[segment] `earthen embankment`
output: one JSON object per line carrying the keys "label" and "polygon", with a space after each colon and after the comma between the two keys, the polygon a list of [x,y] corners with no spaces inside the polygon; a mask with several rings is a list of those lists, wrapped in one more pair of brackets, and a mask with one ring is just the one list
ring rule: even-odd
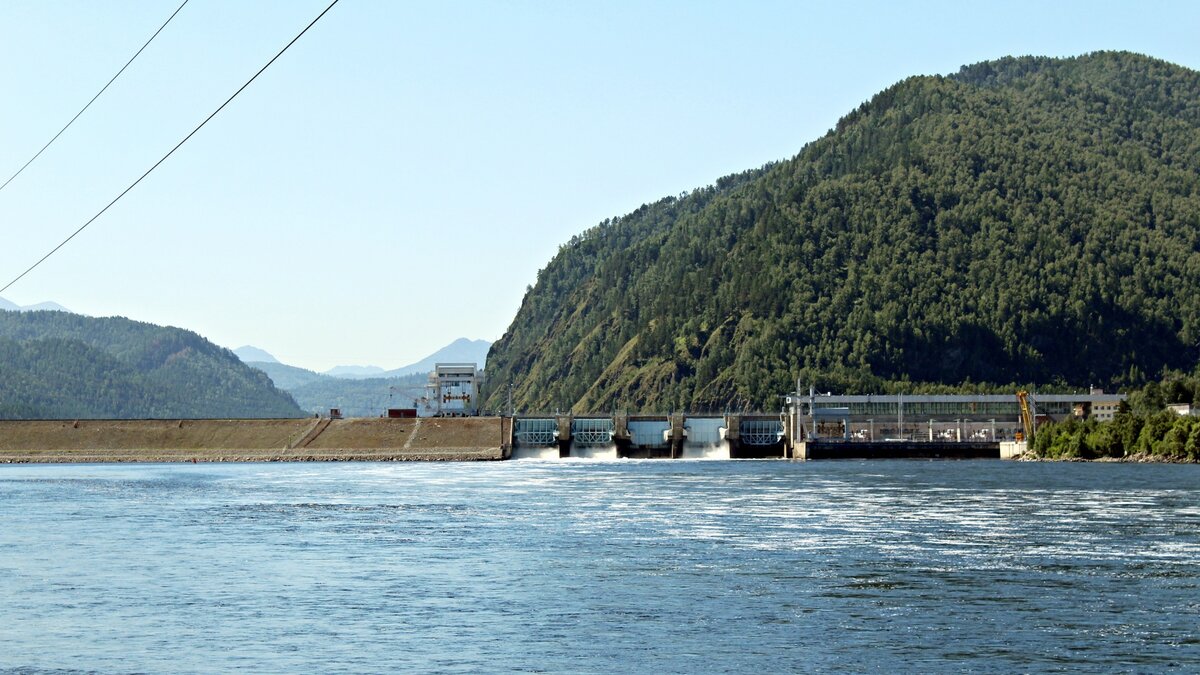
{"label": "earthen embankment", "polygon": [[122,420],[0,421],[0,463],[268,461],[455,461],[497,460],[502,458],[502,422],[499,418],[391,419],[378,418],[334,420],[308,418],[275,420]]}

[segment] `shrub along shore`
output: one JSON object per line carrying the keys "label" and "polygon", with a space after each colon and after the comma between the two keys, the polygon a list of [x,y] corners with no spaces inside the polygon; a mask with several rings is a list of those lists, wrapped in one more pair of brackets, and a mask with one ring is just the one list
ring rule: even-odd
{"label": "shrub along shore", "polygon": [[1127,461],[1186,462],[1200,462],[1200,418],[1185,416],[1169,411],[1145,415],[1122,411],[1110,422],[1070,420],[1060,423],[1044,426],[1037,431],[1032,450],[1033,457],[1047,459],[1095,459]]}
{"label": "shrub along shore", "polygon": [[1169,404],[1186,404],[1195,410],[1200,399],[1200,374],[1185,375],[1179,372],[1166,372],[1160,382],[1152,382],[1130,393],[1128,400],[1122,403],[1112,421],[1081,420],[1073,419],[1040,427],[1029,453],[1030,459],[1200,463],[1200,417],[1180,414],[1168,408]]}

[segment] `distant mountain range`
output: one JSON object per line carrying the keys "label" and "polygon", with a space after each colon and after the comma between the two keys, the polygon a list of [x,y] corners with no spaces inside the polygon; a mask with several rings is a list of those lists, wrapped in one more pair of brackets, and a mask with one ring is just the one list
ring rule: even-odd
{"label": "distant mountain range", "polygon": [[21,306],[0,297],[0,310],[7,311],[18,311],[22,312],[39,311],[54,311],[69,312],[71,311],[56,302],[44,302],[26,306]]}
{"label": "distant mountain range", "polygon": [[[391,370],[372,365],[344,365],[338,366],[319,374],[331,377],[345,379],[369,379],[394,378],[432,371],[436,363],[454,362],[477,363],[479,368],[485,367],[487,355],[492,343],[486,340],[472,340],[465,338],[460,338],[415,363]],[[258,347],[247,345],[232,350],[242,361],[256,365],[264,363],[280,363],[273,355]],[[303,371],[317,375],[314,371]]]}
{"label": "distant mountain range", "polygon": [[301,408],[309,413],[327,413],[332,408],[338,408],[346,417],[378,417],[389,407],[405,408],[420,407],[417,401],[424,396],[427,377],[425,373],[414,374],[403,377],[350,379],[335,377],[280,363],[264,362],[252,362],[245,365],[262,371],[280,389],[290,394]]}
{"label": "distant mountain range", "polygon": [[387,377],[385,369],[375,366],[340,365],[326,371],[322,374],[337,378],[350,379],[359,379],[383,377]]}
{"label": "distant mountain range", "polygon": [[53,301],[24,307],[0,298],[0,419],[159,418],[226,418],[293,417],[340,408],[346,416],[379,416],[389,407],[416,407],[425,393],[426,375],[438,361],[473,361],[483,365],[490,342],[461,339],[411,365],[389,371],[376,367],[340,367],[323,374],[283,364],[265,350],[247,345],[230,352],[189,331],[117,318],[94,318],[72,313]]}
{"label": "distant mountain range", "polygon": [[233,352],[247,364],[265,373],[278,388],[289,393],[302,409],[310,413],[325,413],[335,407],[348,417],[379,416],[389,407],[419,407],[418,402],[425,394],[426,375],[440,362],[473,362],[483,366],[490,345],[489,341],[460,338],[418,362],[389,371],[376,366],[340,366],[321,373],[281,363],[267,351],[251,346],[242,346]]}

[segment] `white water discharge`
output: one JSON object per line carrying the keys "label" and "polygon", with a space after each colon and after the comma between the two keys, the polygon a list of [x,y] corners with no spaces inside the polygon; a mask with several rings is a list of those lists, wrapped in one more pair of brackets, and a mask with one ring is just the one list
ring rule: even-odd
{"label": "white water discharge", "polygon": [[512,460],[546,460],[559,459],[559,448],[556,446],[518,446],[513,447]]}
{"label": "white water discharge", "polygon": [[685,442],[682,449],[682,459],[711,460],[727,460],[731,459],[729,442],[725,441],[713,444],[713,443],[704,444],[696,443]]}
{"label": "white water discharge", "polygon": [[584,445],[573,443],[570,452],[570,458],[577,459],[613,461],[618,459],[617,447],[615,444],[599,445]]}

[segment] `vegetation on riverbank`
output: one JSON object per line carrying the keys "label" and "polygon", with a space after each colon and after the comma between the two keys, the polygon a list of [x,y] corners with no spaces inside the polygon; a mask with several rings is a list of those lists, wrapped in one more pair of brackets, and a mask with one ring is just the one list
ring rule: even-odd
{"label": "vegetation on riverbank", "polygon": [[1151,383],[1130,394],[1128,402],[1122,403],[1112,422],[1071,419],[1059,423],[1042,425],[1038,430],[1030,453],[1037,459],[1134,459],[1146,461],[1200,462],[1200,418],[1179,414],[1165,407],[1169,404],[1200,404],[1200,375],[1185,376],[1170,373],[1161,383]]}
{"label": "vegetation on riverbank", "polygon": [[1045,425],[1038,430],[1032,452],[1035,457],[1046,459],[1064,459],[1141,458],[1168,461],[1200,461],[1200,418],[1179,415],[1169,410],[1144,416],[1125,411],[1120,413],[1110,422],[1070,420],[1061,423]]}

